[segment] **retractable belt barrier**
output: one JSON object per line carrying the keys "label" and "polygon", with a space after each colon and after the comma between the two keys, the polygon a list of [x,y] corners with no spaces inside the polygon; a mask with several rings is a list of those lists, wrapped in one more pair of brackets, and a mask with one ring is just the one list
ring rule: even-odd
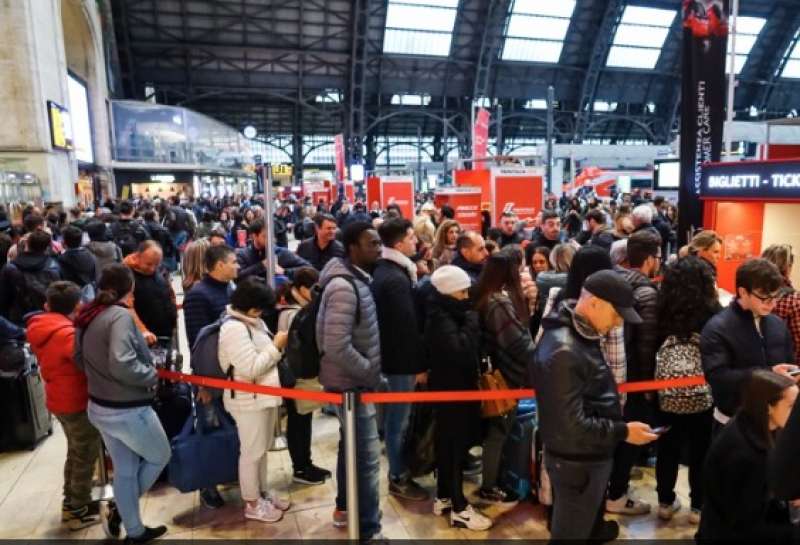
{"label": "retractable belt barrier", "polygon": [[[160,369],[158,373],[160,378],[173,381],[220,389],[240,391],[267,395],[337,404],[343,404],[343,394],[338,393],[310,391],[293,388],[281,388],[188,374]],[[535,397],[535,391],[531,389],[509,389],[511,390],[471,391],[443,391],[384,393],[364,393],[359,396],[359,400],[364,403],[416,403],[476,401],[506,399],[522,399]],[[706,384],[704,376],[694,376],[672,379],[623,383],[618,386],[619,393],[635,393],[691,387]]]}
{"label": "retractable belt barrier", "polygon": [[[273,387],[194,375],[159,369],[158,374],[162,379],[187,383],[206,387],[299,399],[342,405],[341,412],[343,428],[348,539],[353,540],[360,540],[356,432],[356,409],[359,402],[368,403],[417,403],[440,402],[464,402],[501,399],[518,399],[535,397],[535,392],[531,389],[498,390],[490,391],[448,391],[393,393],[364,393],[359,396],[354,392],[337,393],[308,391],[294,388]],[[667,380],[635,382],[620,384],[618,388],[620,393],[645,392],[667,389],[683,388],[705,384],[704,376],[694,376]]]}

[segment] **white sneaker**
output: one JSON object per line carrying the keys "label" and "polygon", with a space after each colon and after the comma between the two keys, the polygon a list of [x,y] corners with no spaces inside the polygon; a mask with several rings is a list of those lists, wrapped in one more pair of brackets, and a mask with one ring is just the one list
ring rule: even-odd
{"label": "white sneaker", "polygon": [[701,518],[701,510],[694,508],[692,508],[689,514],[688,519],[689,523],[693,525],[699,525]]}
{"label": "white sneaker", "polygon": [[436,497],[433,504],[433,514],[437,516],[441,516],[446,512],[452,510],[452,502],[450,498],[441,499]]}
{"label": "white sneaker", "polygon": [[283,511],[278,509],[269,501],[262,498],[258,502],[255,507],[251,507],[250,503],[246,503],[244,515],[246,519],[256,520],[261,522],[272,523],[280,521],[283,516]]}
{"label": "white sneaker", "polygon": [[278,497],[275,493],[271,492],[264,498],[268,501],[276,508],[284,512],[289,510],[291,506],[290,500]]}
{"label": "white sneaker", "polygon": [[481,513],[470,505],[468,505],[463,511],[459,512],[452,511],[450,516],[451,518],[451,526],[464,528],[475,531],[484,531],[490,529],[492,526],[492,520]]}
{"label": "white sneaker", "polygon": [[673,516],[680,511],[681,507],[680,501],[676,498],[672,504],[659,504],[658,511],[658,516],[661,520],[666,521],[672,520]]}
{"label": "white sneaker", "polygon": [[614,514],[629,515],[642,515],[650,513],[651,509],[650,505],[642,501],[631,498],[626,494],[616,500],[606,499],[606,512]]}

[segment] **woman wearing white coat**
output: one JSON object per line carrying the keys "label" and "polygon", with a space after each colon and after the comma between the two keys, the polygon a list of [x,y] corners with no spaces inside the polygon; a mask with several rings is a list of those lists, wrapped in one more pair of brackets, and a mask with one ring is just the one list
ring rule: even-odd
{"label": "woman wearing white coat", "polygon": [[[233,365],[233,380],[238,381],[278,387],[279,383],[277,364],[287,340],[286,333],[277,333],[273,338],[260,316],[264,311],[274,308],[276,300],[273,290],[253,276],[240,282],[232,296],[219,335],[219,359],[222,370],[226,372]],[[225,409],[232,415],[237,425],[240,442],[239,477],[241,496],[245,503],[244,518],[267,522],[278,522],[289,507],[289,502],[267,494],[267,454],[281,401],[280,397],[242,392],[226,391],[223,397]]]}

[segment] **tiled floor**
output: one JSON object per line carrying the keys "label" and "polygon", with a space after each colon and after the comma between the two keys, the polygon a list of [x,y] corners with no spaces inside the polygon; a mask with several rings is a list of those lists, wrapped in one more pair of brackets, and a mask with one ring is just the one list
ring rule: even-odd
{"label": "tiled floor", "polygon": [[[291,483],[288,451],[269,453],[270,487],[292,500],[292,508],[278,524],[265,524],[244,520],[237,486],[222,489],[228,504],[220,510],[210,511],[200,505],[197,493],[183,494],[166,485],[158,485],[142,499],[143,519],[147,525],[167,524],[170,537],[176,539],[238,538],[286,540],[291,539],[346,539],[347,532],[333,528],[331,521],[336,487],[331,480],[320,486],[304,486]],[[63,528],[60,523],[61,471],[66,445],[62,431],[56,422],[53,436],[45,440],[34,452],[0,453],[0,538],[102,538],[100,526],[72,533]],[[526,502],[506,511],[494,507],[484,510],[496,523],[489,532],[473,532],[449,527],[446,517],[436,517],[431,514],[431,502],[412,503],[397,500],[387,494],[385,458],[382,463],[381,496],[384,535],[391,539],[543,539],[548,537],[542,507]],[[691,538],[695,530],[687,521],[688,510],[684,509],[669,523],[662,523],[652,514],[640,517],[619,517],[624,538]],[[315,420],[313,449],[316,463],[333,470],[338,429],[337,420],[320,414]],[[637,495],[646,501],[655,502],[655,481],[651,470],[645,470],[643,479],[633,483]],[[681,471],[678,497],[687,506],[685,471]],[[436,490],[433,476],[419,480],[430,491]],[[471,493],[478,483],[468,481],[468,488]]]}
{"label": "tiled floor", "polygon": [[[297,485],[291,482],[291,464],[287,450],[269,453],[268,462],[271,488],[292,501],[292,507],[279,523],[273,524],[245,521],[237,486],[232,486],[221,491],[228,503],[222,509],[211,511],[201,506],[197,493],[183,494],[166,485],[158,485],[141,500],[143,521],[150,526],[164,524],[170,529],[167,537],[174,539],[347,539],[347,531],[334,528],[331,523],[336,487],[331,480],[320,486]],[[62,472],[66,441],[59,425],[54,420],[54,433],[33,451],[0,453],[0,538],[53,538],[96,539],[104,537],[99,526],[71,533],[60,524]],[[491,507],[484,510],[496,523],[488,532],[474,532],[450,527],[446,517],[436,517],[431,514],[431,501],[414,503],[401,501],[388,495],[386,459],[382,457],[381,480],[381,501],[383,533],[389,539],[548,539],[543,507],[526,501],[509,510]],[[618,517],[622,529],[621,538],[691,539],[696,529],[687,522],[688,511],[685,507],[669,524],[659,521],[654,513],[639,517]],[[312,447],[316,464],[334,471],[339,426],[336,419],[318,413],[315,417]],[[647,469],[641,480],[631,482],[637,497],[656,505],[655,480],[652,470]],[[682,469],[679,476],[678,495],[683,505],[688,506],[686,470]],[[418,481],[432,493],[436,490],[433,475]],[[179,320],[182,353],[187,354],[182,315]],[[467,481],[468,499],[477,487],[477,481]],[[176,280],[175,287],[180,299],[180,283]]]}

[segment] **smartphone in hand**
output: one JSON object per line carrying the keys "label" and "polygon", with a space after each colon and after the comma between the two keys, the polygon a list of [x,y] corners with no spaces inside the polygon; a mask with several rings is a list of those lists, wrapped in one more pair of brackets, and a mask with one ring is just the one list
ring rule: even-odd
{"label": "smartphone in hand", "polygon": [[671,429],[671,426],[660,426],[662,427],[657,427],[652,429],[651,431],[655,434],[660,436],[664,434]]}

